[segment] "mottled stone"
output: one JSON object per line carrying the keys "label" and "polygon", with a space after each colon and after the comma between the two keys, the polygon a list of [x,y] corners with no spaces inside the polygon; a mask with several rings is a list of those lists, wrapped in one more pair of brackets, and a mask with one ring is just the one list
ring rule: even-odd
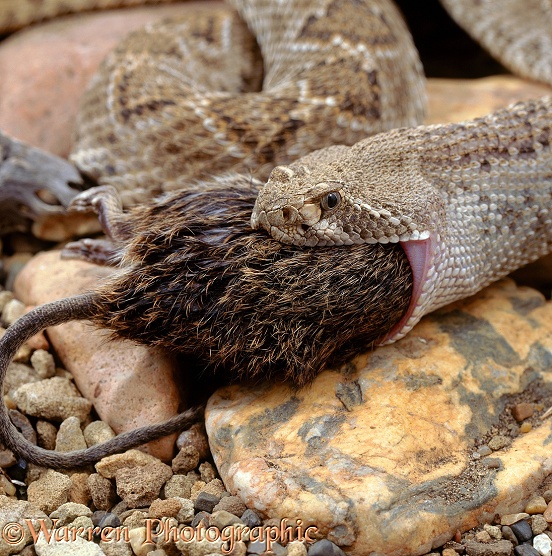
{"label": "mottled stone", "polygon": [[93,421],[86,426],[83,432],[86,443],[89,447],[106,441],[112,439],[115,435],[115,434],[109,425],[103,421]]}
{"label": "mottled stone", "polygon": [[510,525],[510,526],[517,539],[520,544],[531,540],[533,536],[532,532],[531,527],[527,521],[522,520]]}
{"label": "mottled stone", "polygon": [[166,498],[172,497],[189,498],[191,493],[191,488],[195,481],[189,477],[185,475],[176,474],[169,479],[165,485],[164,490]]}
{"label": "mottled stone", "polygon": [[542,533],[548,529],[548,523],[542,515],[532,515],[530,522],[532,531],[534,535],[538,535]]}
{"label": "mottled stone", "polygon": [[193,446],[198,452],[201,460],[205,459],[210,455],[210,450],[207,437],[203,423],[196,423],[188,429],[184,431],[178,436],[177,443],[178,450],[186,446]]}
{"label": "mottled stone", "polygon": [[246,511],[246,507],[242,500],[237,496],[224,496],[217,504],[213,509],[214,512],[224,510],[239,517]]}
{"label": "mottled stone", "polygon": [[512,551],[513,546],[511,542],[507,540],[501,540],[489,544],[485,543],[481,543],[474,541],[468,541],[465,543],[466,549],[466,554],[469,556],[510,556]]}
{"label": "mottled stone", "polygon": [[535,496],[530,499],[526,505],[524,509],[525,512],[531,515],[538,514],[542,514],[547,508],[547,504],[545,500],[542,496]]}
{"label": "mottled stone", "polygon": [[116,499],[116,492],[115,487],[111,481],[97,473],[93,473],[88,478],[88,485],[93,503],[97,509],[106,511],[112,508]]}
{"label": "mottled stone", "polygon": [[[34,505],[27,501],[22,501],[10,498],[0,494],[0,529],[3,533],[0,537],[0,556],[7,556],[21,552],[24,546],[30,543],[32,540],[31,532],[24,519],[30,519],[32,524],[36,531],[40,530],[41,519],[46,527],[51,527],[52,523],[49,517],[41,510]],[[8,525],[10,524],[18,524],[18,526]],[[22,531],[23,535],[19,535]]]}
{"label": "mottled stone", "polygon": [[[354,556],[377,552],[388,554],[422,554],[452,538],[457,531],[492,521],[495,514],[504,515],[520,511],[552,469],[549,442],[552,432],[552,420],[546,420],[491,455],[500,465],[495,469],[471,458],[472,446],[482,446],[493,436],[510,437],[509,424],[515,424],[510,408],[525,391],[536,404],[552,394],[552,305],[533,289],[516,287],[512,280],[504,280],[465,300],[452,304],[424,318],[409,335],[394,344],[358,356],[346,365],[347,375],[333,369],[320,374],[308,388],[295,390],[282,385],[263,384],[231,386],[220,390],[210,398],[206,413],[206,425],[215,463],[227,489],[269,518],[300,518]],[[362,401],[347,411],[337,395],[340,384],[357,383]],[[511,546],[508,540],[490,545]]]}
{"label": "mottled stone", "polygon": [[177,498],[170,498],[165,500],[157,499],[152,502],[148,511],[148,516],[153,519],[160,519],[164,517],[176,517],[179,513],[181,509],[181,501]]}
{"label": "mottled stone", "polygon": [[492,538],[496,540],[500,540],[502,537],[502,535],[500,527],[488,524],[484,524],[484,531],[486,531],[490,536]]}
{"label": "mottled stone", "polygon": [[69,502],[62,505],[50,514],[50,519],[59,519],[58,525],[62,526],[70,523],[78,517],[83,516],[89,517],[92,515],[92,511],[86,506],[79,504]]}
{"label": "mottled stone", "polygon": [[153,463],[159,463],[159,460],[153,456],[134,449],[132,449],[120,454],[115,454],[101,459],[95,466],[97,472],[104,477],[110,479],[115,478],[117,471],[123,468],[131,468],[144,466]]}
{"label": "mottled stone", "polygon": [[501,525],[511,526],[513,524],[517,522],[530,517],[529,514],[525,513],[526,512],[523,512],[519,513],[502,515],[501,518]]}
{"label": "mottled stone", "polygon": [[531,417],[534,413],[534,404],[525,402],[521,403],[515,405],[511,410],[512,414],[516,421],[521,422],[525,419]]}
{"label": "mottled stone", "polygon": [[72,416],[64,420],[60,425],[56,439],[56,444],[55,449],[58,451],[66,452],[86,449],[87,447],[80,425],[80,420],[76,417]]}
{"label": "mottled stone", "polygon": [[38,441],[38,444],[42,447],[49,450],[53,450],[55,447],[57,434],[57,430],[55,426],[48,421],[38,420],[36,424],[36,429]]}
{"label": "mottled stone", "polygon": [[199,465],[199,471],[201,480],[206,483],[210,483],[210,482],[215,480],[218,476],[216,471],[210,462],[204,462]]}
{"label": "mottled stone", "polygon": [[86,506],[88,506],[91,500],[91,495],[88,483],[89,474],[85,472],[79,472],[75,473],[72,473],[70,477],[71,483],[71,488],[69,494],[69,501]]}
{"label": "mottled stone", "polygon": [[73,556],[78,553],[81,556],[105,556],[100,547],[93,542],[89,542],[78,536],[68,541],[58,541],[51,539],[49,543],[42,534],[35,544],[35,549],[37,556]]}
{"label": "mottled stone", "polygon": [[53,470],[48,470],[41,478],[31,483],[27,490],[28,500],[36,507],[48,514],[67,502],[71,486],[71,482],[69,477],[63,474]]}
{"label": "mottled stone", "polygon": [[47,351],[42,349],[37,349],[39,350],[35,350],[31,357],[31,364],[33,368],[41,378],[50,378],[54,376],[56,371],[54,358],[52,354]]}
{"label": "mottled stone", "polygon": [[[92,401],[101,419],[107,422],[117,434],[140,426],[163,421],[175,415],[178,411],[180,403],[179,389],[175,382],[174,358],[159,351],[125,341],[108,342],[109,331],[95,329],[87,321],[75,321],[49,329],[49,337],[65,367],[72,373],[79,389],[86,398]],[[112,274],[113,269],[102,267],[78,260],[60,260],[57,250],[36,255],[19,275],[15,285],[14,294],[28,304],[40,304],[89,290]],[[169,460],[173,457],[176,434],[152,442],[147,445],[149,451],[163,460]]]}
{"label": "mottled stone", "polygon": [[538,534],[540,535],[535,536],[533,540],[533,546],[541,556],[551,556],[552,552],[552,540],[547,535],[543,534]]}
{"label": "mottled stone", "polygon": [[337,546],[331,542],[326,539],[321,540],[316,542],[309,547],[308,552],[308,556],[345,556],[345,553]]}
{"label": "mottled stone", "polygon": [[173,474],[170,467],[160,462],[155,462],[143,466],[131,468],[123,468],[117,471],[115,476],[116,482],[117,493],[127,504],[129,508],[146,506],[152,503],[159,495],[160,489]]}
{"label": "mottled stone", "polygon": [[73,384],[68,379],[60,377],[54,377],[49,379],[42,380],[36,383],[24,384],[13,393],[13,398],[19,408],[28,415],[41,418],[60,422],[74,415],[82,422],[87,418],[90,412],[92,405],[89,401],[81,396]]}
{"label": "mottled stone", "polygon": [[172,461],[172,468],[174,473],[179,473],[184,474],[195,469],[199,463],[199,454],[195,447],[191,446],[184,446]]}

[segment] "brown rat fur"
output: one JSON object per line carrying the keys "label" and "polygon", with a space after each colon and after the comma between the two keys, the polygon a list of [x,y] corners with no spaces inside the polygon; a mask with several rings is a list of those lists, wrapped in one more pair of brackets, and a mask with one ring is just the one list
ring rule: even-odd
{"label": "brown rat fur", "polygon": [[[198,188],[167,195],[147,205],[111,215],[111,222],[105,222],[107,216],[100,211],[100,217],[122,242],[114,252],[120,263],[120,272],[91,293],[46,305],[30,313],[12,326],[0,344],[0,380],[21,338],[52,324],[77,319],[88,319],[102,327],[111,329],[114,336],[195,356],[207,370],[223,374],[232,380],[247,378],[287,381],[299,386],[306,384],[328,365],[339,363],[356,352],[370,347],[398,321],[408,306],[412,284],[411,269],[400,245],[367,245],[306,249],[281,244],[249,226],[249,218],[261,183],[240,176],[230,175]],[[188,425],[198,413],[182,414],[169,423],[136,430],[85,451],[61,454],[46,451],[28,444],[12,425],[5,425],[6,409],[0,416],[0,440],[31,462],[62,467],[81,466],[104,456]]]}

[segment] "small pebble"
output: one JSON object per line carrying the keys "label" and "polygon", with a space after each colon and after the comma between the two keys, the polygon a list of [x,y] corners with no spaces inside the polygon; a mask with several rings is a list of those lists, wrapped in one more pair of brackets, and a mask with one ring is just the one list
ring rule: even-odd
{"label": "small pebble", "polygon": [[490,536],[491,537],[496,540],[501,540],[502,538],[502,533],[500,527],[491,525],[489,524],[485,524],[484,529]]}
{"label": "small pebble", "polygon": [[69,451],[86,449],[87,447],[80,425],[80,420],[75,415],[64,420],[60,425],[57,435],[55,449],[60,452],[69,452]]}
{"label": "small pebble", "polygon": [[210,450],[207,437],[203,423],[196,423],[188,429],[180,434],[176,443],[179,450],[186,446],[193,446],[198,452],[200,456],[200,460],[204,460],[210,455]]}
{"label": "small pebble", "polygon": [[484,543],[479,543],[473,540],[469,540],[465,542],[467,556],[510,556],[512,551],[512,542],[505,540],[496,541],[490,544]]}
{"label": "small pebble", "polygon": [[117,497],[114,484],[108,479],[97,473],[94,473],[88,476],[87,482],[94,506],[99,510],[108,511],[113,505]]}
{"label": "small pebble", "polygon": [[247,553],[250,554],[260,555],[265,553],[267,549],[267,543],[265,539],[264,541],[258,540],[254,540],[256,541],[251,541],[248,545],[247,549]]}
{"label": "small pebble", "polygon": [[184,446],[172,461],[172,469],[174,473],[184,474],[195,469],[199,463],[199,454],[195,447],[191,446]]}
{"label": "small pebble", "polygon": [[56,442],[57,430],[55,426],[48,421],[38,420],[36,424],[36,429],[38,441],[38,445],[48,450],[54,450]]}
{"label": "small pebble", "polygon": [[42,379],[49,378],[54,376],[56,372],[55,362],[52,354],[42,349],[37,349],[32,355],[30,361],[33,368]]}
{"label": "small pebble", "polygon": [[228,526],[238,524],[244,524],[242,520],[239,517],[224,510],[220,510],[212,513],[209,521],[211,526],[214,526],[221,530]]}
{"label": "small pebble", "polygon": [[102,421],[93,421],[86,426],[83,432],[84,438],[86,443],[88,447],[101,443],[115,437],[116,436],[114,432],[108,424]]}
{"label": "small pebble", "polygon": [[189,498],[184,498],[176,497],[175,499],[179,500],[181,507],[179,512],[176,518],[179,523],[184,523],[188,524],[191,523],[194,517],[194,510],[193,503]]}
{"label": "small pebble", "polygon": [[195,482],[191,478],[186,475],[175,474],[168,480],[164,487],[164,493],[166,498],[176,497],[189,499],[191,493],[191,488]]}
{"label": "small pebble", "polygon": [[534,405],[531,403],[519,403],[514,406],[511,410],[512,415],[517,422],[521,422],[526,419],[530,417],[534,414]]}
{"label": "small pebble", "polygon": [[20,301],[12,298],[11,300],[4,304],[1,315],[2,321],[4,325],[10,325],[12,324],[25,313],[25,305]]}
{"label": "small pebble", "polygon": [[259,515],[253,510],[248,509],[242,514],[241,519],[247,526],[251,528],[258,527],[262,525],[262,521]]}
{"label": "small pebble", "polygon": [[48,514],[52,512],[68,501],[68,497],[71,486],[71,479],[64,474],[49,469],[41,478],[31,483],[27,490],[28,501],[34,506]]}
{"label": "small pebble", "polygon": [[540,535],[535,536],[533,540],[533,546],[541,556],[552,556],[552,541],[547,535],[543,534],[538,534]]}
{"label": "small pebble", "polygon": [[511,444],[511,440],[509,437],[501,435],[496,435],[489,441],[488,445],[491,450],[495,451],[503,449]]}
{"label": "small pebble", "polygon": [[71,488],[69,494],[69,501],[87,506],[90,506],[91,498],[90,490],[88,486],[88,479],[89,473],[83,472],[75,472],[70,475],[71,483]]}
{"label": "small pebble", "polygon": [[488,444],[483,444],[483,446],[479,446],[478,450],[477,448],[477,453],[483,458],[493,453],[493,451],[486,445]]}
{"label": "small pebble", "polygon": [[535,496],[529,500],[525,507],[524,511],[530,515],[537,514],[542,514],[547,508],[547,504],[545,500],[542,496]]}
{"label": "small pebble", "polygon": [[117,493],[127,504],[131,508],[141,507],[150,505],[159,495],[162,486],[169,480],[172,475],[172,471],[170,467],[158,460],[143,466],[131,468],[123,468],[118,470],[115,476]]}
{"label": "small pebble", "polygon": [[205,527],[209,527],[209,522],[210,514],[204,511],[199,511],[195,516],[191,522],[191,527],[196,528],[199,524],[202,520],[205,526]]}
{"label": "small pebble", "polygon": [[208,492],[201,491],[196,499],[194,503],[194,507],[196,511],[204,511],[208,513],[212,512],[214,508],[220,500],[220,498]]}
{"label": "small pebble", "polygon": [[121,522],[119,517],[113,513],[105,511],[97,510],[91,516],[92,521],[94,526],[102,528],[110,527],[115,528],[120,527]]}
{"label": "small pebble", "polygon": [[529,422],[524,422],[520,427],[520,433],[524,433],[523,434],[530,432],[532,429],[532,424]]}
{"label": "small pebble", "polygon": [[205,483],[209,483],[217,478],[217,473],[213,466],[208,462],[203,462],[199,467],[200,477]]}
{"label": "small pebble", "polygon": [[224,510],[239,517],[246,511],[246,507],[242,500],[237,496],[227,496],[222,498],[221,498],[220,502],[213,508],[213,512]]}
{"label": "small pebble", "polygon": [[327,539],[323,539],[312,544],[309,548],[307,552],[308,556],[346,556],[342,549]]}
{"label": "small pebble", "polygon": [[491,542],[492,539],[490,535],[487,531],[480,531],[476,533],[475,538],[476,541],[482,543],[487,543]]}
{"label": "small pebble", "polygon": [[59,519],[59,526],[67,525],[80,516],[90,517],[92,515],[92,511],[86,506],[79,504],[69,502],[63,504],[50,514],[50,519]]}
{"label": "small pebble", "polygon": [[543,513],[543,516],[548,523],[551,523],[552,521],[552,501],[550,502],[549,502],[546,509]]}
{"label": "small pebble", "polygon": [[499,469],[501,465],[501,462],[499,458],[496,458],[486,457],[482,460],[482,464],[486,466],[487,468],[492,469]]}
{"label": "small pebble", "polygon": [[9,481],[8,478],[3,475],[0,474],[0,494],[4,494],[7,496],[15,496],[17,491],[17,490],[14,484]]}
{"label": "small pebble", "polygon": [[518,513],[516,514],[508,514],[501,516],[501,522],[500,520],[501,525],[504,525],[511,526],[512,524],[524,519],[529,518],[529,514],[525,513]]}
{"label": "small pebble", "polygon": [[543,497],[548,505],[552,500],[552,490],[547,489],[543,494]]}
{"label": "small pebble", "polygon": [[156,548],[154,544],[145,542],[147,538],[147,532],[146,527],[138,527],[130,530],[129,535],[131,548],[136,556],[146,556],[150,552]]}
{"label": "small pebble", "polygon": [[517,522],[510,525],[510,527],[518,540],[520,544],[531,540],[533,536],[533,533],[529,524],[526,520],[522,520]]}
{"label": "small pebble", "polygon": [[7,304],[8,303],[14,299],[14,294],[10,291],[0,291],[0,314],[2,313],[4,309]]}
{"label": "small pebble", "polygon": [[540,556],[539,552],[529,544],[525,543],[520,545],[519,545],[514,548],[514,552],[515,556]]}
{"label": "small pebble", "polygon": [[14,465],[18,461],[12,451],[6,448],[2,448],[0,451],[0,468],[8,468]]}
{"label": "small pebble", "polygon": [[286,548],[285,548],[277,542],[273,542],[270,547],[270,551],[276,556],[287,556],[288,552],[287,552]]}
{"label": "small pebble", "polygon": [[544,532],[548,527],[548,523],[542,515],[531,515],[531,528],[534,535],[538,535]]}
{"label": "small pebble", "polygon": [[286,547],[288,556],[307,556],[307,550],[304,544],[300,541],[295,540],[288,543]]}
{"label": "small pebble", "polygon": [[444,556],[458,556],[458,555],[457,551],[452,548],[446,548],[442,551],[441,555]]}
{"label": "small pebble", "polygon": [[148,512],[148,516],[153,519],[160,519],[164,517],[176,517],[179,513],[181,509],[181,504],[179,500],[175,498],[170,498],[164,500],[158,499],[154,500],[151,504]]}

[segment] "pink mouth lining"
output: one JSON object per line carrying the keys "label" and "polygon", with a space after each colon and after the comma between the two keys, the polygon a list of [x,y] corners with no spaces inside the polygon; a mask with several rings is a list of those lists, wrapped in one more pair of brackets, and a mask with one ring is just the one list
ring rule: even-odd
{"label": "pink mouth lining", "polygon": [[378,345],[388,344],[403,336],[399,334],[412,316],[419,303],[420,298],[423,292],[423,287],[428,279],[428,274],[433,262],[434,254],[434,241],[432,235],[428,239],[422,240],[415,240],[400,242],[410,264],[412,271],[413,279],[412,296],[408,307],[405,313],[400,320],[382,340],[378,342]]}

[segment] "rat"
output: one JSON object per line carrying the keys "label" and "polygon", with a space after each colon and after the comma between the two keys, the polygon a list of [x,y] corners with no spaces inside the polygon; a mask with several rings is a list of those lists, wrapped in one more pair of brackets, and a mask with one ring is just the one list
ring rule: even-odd
{"label": "rat", "polygon": [[[110,331],[113,338],[128,339],[143,344],[194,356],[203,366],[201,370],[235,380],[284,381],[297,388],[308,384],[322,370],[376,344],[399,321],[409,305],[412,291],[412,270],[400,245],[355,245],[346,250],[332,248],[304,248],[283,244],[250,227],[250,216],[262,182],[237,174],[228,174],[167,195],[124,212],[114,187],[102,186],[85,191],[73,201],[73,210],[95,210],[110,241],[87,240],[67,245],[66,255],[119,266],[112,278],[86,293],[39,306],[11,325],[0,342],[0,385],[14,353],[29,337],[47,327],[82,318]],[[166,422],[136,429],[85,450],[62,453],[45,450],[27,441],[10,422],[5,405],[0,406],[0,441],[21,457],[36,464],[56,468],[79,467],[153,439],[185,428],[201,417],[201,408],[190,409]]]}

